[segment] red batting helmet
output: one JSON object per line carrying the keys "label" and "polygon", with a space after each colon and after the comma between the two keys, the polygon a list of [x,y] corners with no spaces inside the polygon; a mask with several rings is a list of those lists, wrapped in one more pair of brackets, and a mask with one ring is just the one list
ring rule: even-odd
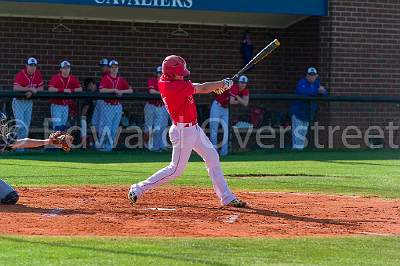
{"label": "red batting helmet", "polygon": [[175,55],[170,55],[165,58],[162,64],[162,71],[164,75],[172,76],[176,75],[183,76],[188,76],[190,75],[190,71],[188,70],[186,66],[186,62],[182,57]]}

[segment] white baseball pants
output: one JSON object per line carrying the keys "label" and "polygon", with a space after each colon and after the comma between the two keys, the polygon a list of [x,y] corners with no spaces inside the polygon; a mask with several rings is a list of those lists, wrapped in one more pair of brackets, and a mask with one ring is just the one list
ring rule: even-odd
{"label": "white baseball pants", "polygon": [[225,205],[231,202],[235,197],[228,187],[223,174],[217,152],[204,132],[197,124],[186,128],[184,124],[178,123],[178,125],[172,125],[169,131],[170,138],[173,148],[171,163],[166,167],[160,170],[151,176],[146,180],[132,186],[131,188],[138,198],[146,191],[154,188],[174,179],[182,174],[189,160],[192,150],[193,150],[201,156],[205,162],[210,177],[211,177],[214,189],[222,205]]}

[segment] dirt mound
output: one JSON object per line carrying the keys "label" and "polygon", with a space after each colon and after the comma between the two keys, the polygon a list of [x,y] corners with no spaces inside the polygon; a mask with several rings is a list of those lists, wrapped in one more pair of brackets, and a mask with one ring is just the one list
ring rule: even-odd
{"label": "dirt mound", "polygon": [[128,187],[91,187],[31,188],[19,189],[21,200],[17,206],[0,205],[0,234],[87,236],[160,236],[181,237],[185,236],[222,237],[245,236],[260,237],[321,236],[365,234],[388,235],[400,235],[400,201],[372,198],[291,193],[255,192],[238,192],[237,195],[249,203],[249,208],[243,209],[220,207],[217,199],[212,190],[187,187],[163,187],[145,194],[135,206],[131,206],[127,198]]}

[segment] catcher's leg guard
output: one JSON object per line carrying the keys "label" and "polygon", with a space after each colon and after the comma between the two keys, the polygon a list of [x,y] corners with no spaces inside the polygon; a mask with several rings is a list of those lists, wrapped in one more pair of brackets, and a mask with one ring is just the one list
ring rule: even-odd
{"label": "catcher's leg guard", "polygon": [[0,179],[0,203],[3,204],[15,204],[18,202],[19,198],[17,191],[16,191],[8,184],[4,181]]}

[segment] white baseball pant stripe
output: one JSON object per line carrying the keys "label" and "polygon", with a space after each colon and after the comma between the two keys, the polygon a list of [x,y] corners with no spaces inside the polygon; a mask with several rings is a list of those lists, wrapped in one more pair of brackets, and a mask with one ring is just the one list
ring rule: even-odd
{"label": "white baseball pant stripe", "polygon": [[14,117],[16,121],[16,125],[18,130],[17,133],[18,139],[20,139],[27,138],[29,134],[29,130],[31,122],[32,113],[32,109],[33,105],[32,100],[21,100],[14,98],[12,102],[12,106]]}
{"label": "white baseball pant stripe", "polygon": [[183,172],[189,160],[192,150],[199,154],[205,162],[209,175],[211,178],[215,192],[223,206],[231,202],[235,197],[228,187],[221,168],[218,154],[202,129],[197,125],[189,127],[185,127],[180,124],[177,125],[172,125],[169,132],[170,139],[173,147],[172,158],[171,163],[166,167],[160,170],[151,176],[146,180],[132,186],[133,192],[139,197],[148,190],[155,188],[182,175]]}

